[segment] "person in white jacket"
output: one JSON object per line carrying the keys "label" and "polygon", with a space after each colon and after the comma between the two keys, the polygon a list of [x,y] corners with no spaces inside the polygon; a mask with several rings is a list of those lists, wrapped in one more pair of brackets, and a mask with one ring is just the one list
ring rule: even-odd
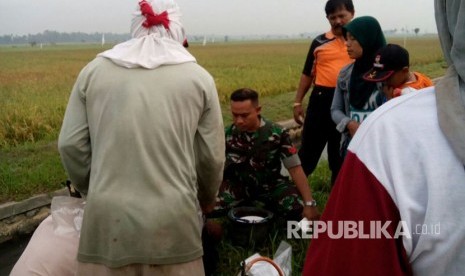
{"label": "person in white jacket", "polygon": [[100,54],[81,71],[72,91],[64,118],[58,143],[63,165],[76,189],[87,196],[78,252],[78,275],[130,274],[139,271],[144,275],[200,275],[204,273],[202,258],[203,253],[201,239],[201,210],[212,209],[222,177],[225,150],[224,129],[218,97],[214,81],[210,74],[196,63],[195,59],[183,46],[187,42],[180,18],[180,9],[173,0],[141,0],[134,15],[131,26],[132,39]]}

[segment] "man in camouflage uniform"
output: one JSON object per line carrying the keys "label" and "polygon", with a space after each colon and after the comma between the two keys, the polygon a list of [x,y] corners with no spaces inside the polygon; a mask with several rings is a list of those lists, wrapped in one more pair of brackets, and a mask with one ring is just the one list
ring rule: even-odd
{"label": "man in camouflage uniform", "polygon": [[[238,206],[258,206],[274,212],[276,216],[289,220],[300,220],[303,216],[310,220],[318,219],[319,214],[314,201],[305,175],[300,163],[296,148],[292,144],[288,132],[278,125],[260,117],[261,108],[258,101],[258,93],[250,89],[244,88],[231,93],[231,110],[233,117],[233,124],[226,129],[226,161],[223,178],[214,212],[206,217],[215,217],[223,214],[233,207]],[[222,227],[220,223],[207,218],[202,235],[204,250],[205,275],[214,275],[219,256],[216,247],[222,236]],[[294,183],[288,177],[281,175],[281,162],[288,169]]]}
{"label": "man in camouflage uniform", "polygon": [[[258,102],[258,93],[250,89],[244,88],[231,93],[231,110],[234,123],[226,129],[226,161],[223,180],[219,193],[215,210],[226,210],[239,205],[251,205],[263,207],[289,219],[299,220],[304,216],[310,220],[317,219],[318,213],[306,177],[300,164],[300,160],[297,154],[297,149],[293,146],[288,132],[278,125],[267,120],[260,116],[261,107]],[[293,181],[281,174],[281,163],[287,168]]]}

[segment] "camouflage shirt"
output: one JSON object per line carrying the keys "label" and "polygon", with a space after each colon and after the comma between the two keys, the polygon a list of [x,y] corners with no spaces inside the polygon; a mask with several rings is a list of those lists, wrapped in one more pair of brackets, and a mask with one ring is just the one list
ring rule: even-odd
{"label": "camouflage shirt", "polygon": [[273,187],[280,182],[285,181],[289,181],[289,178],[281,175],[281,162],[287,169],[301,164],[298,156],[296,147],[292,143],[288,131],[276,124],[261,117],[261,126],[256,132],[249,132],[241,131],[233,125],[227,127],[225,131],[226,141],[226,161],[225,174],[224,178],[228,181],[239,183],[253,189],[253,187],[257,188],[262,192],[269,191],[270,186]]}

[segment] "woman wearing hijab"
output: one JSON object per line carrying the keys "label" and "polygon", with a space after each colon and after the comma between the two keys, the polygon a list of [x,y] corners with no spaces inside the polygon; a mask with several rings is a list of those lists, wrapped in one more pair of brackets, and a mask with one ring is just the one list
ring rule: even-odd
{"label": "woman wearing hijab", "polygon": [[222,176],[225,149],[224,130],[218,97],[214,81],[210,74],[197,64],[194,57],[185,49],[186,39],[180,20],[180,9],[173,0],[141,0],[132,20],[131,29],[132,39],[100,54],[82,70],[71,93],[59,138],[58,145],[64,167],[76,189],[87,196],[79,243],[77,275],[203,275],[201,231],[201,209],[206,210],[213,207]]}
{"label": "woman wearing hijab", "polygon": [[347,50],[350,58],[356,61],[348,65],[340,71],[331,108],[331,116],[336,125],[336,129],[342,133],[341,144],[341,154],[344,156],[348,144],[359,126],[367,116],[383,103],[383,94],[377,87],[376,83],[368,82],[363,79],[363,75],[372,68],[375,55],[378,49],[386,45],[386,41],[379,23],[375,18],[368,16],[363,16],[353,20],[343,27],[343,32],[346,39]]}
{"label": "woman wearing hijab", "polygon": [[444,55],[449,67],[444,77],[433,87],[423,89],[387,102],[371,114],[360,127],[350,144],[346,158],[320,221],[318,237],[313,239],[307,253],[303,275],[450,275],[454,276],[465,275],[465,152],[465,16],[465,0],[435,0],[435,13],[438,32]]}

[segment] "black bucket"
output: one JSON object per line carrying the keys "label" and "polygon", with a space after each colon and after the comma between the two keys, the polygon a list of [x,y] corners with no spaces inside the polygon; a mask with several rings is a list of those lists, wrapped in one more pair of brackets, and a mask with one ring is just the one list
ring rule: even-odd
{"label": "black bucket", "polygon": [[267,210],[255,207],[238,207],[230,209],[228,216],[231,222],[231,226],[229,230],[231,240],[233,244],[245,247],[257,246],[261,246],[268,236],[270,224],[273,217],[273,213]]}

